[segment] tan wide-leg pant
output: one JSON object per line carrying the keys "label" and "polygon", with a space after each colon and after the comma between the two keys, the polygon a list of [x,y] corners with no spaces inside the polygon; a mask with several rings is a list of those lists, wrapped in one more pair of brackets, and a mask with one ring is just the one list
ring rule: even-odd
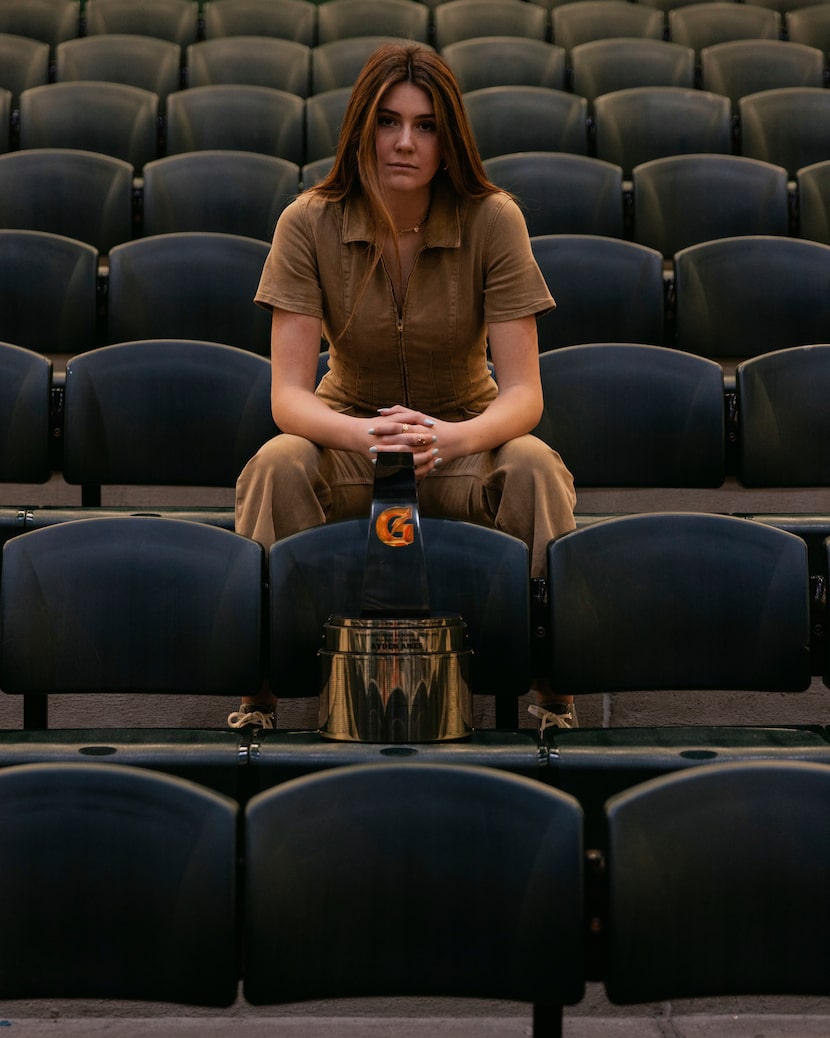
{"label": "tan wide-leg pant", "polygon": [[[575,495],[572,476],[557,453],[536,437],[529,435],[516,438],[497,449],[453,461],[421,480],[417,489],[420,515],[465,520],[509,533],[525,541],[531,552],[531,577],[545,577],[547,542],[574,527]],[[322,449],[304,438],[282,433],[264,444],[242,471],[236,487],[236,531],[261,543],[266,548],[283,537],[331,521],[369,515],[375,471],[368,454]]]}

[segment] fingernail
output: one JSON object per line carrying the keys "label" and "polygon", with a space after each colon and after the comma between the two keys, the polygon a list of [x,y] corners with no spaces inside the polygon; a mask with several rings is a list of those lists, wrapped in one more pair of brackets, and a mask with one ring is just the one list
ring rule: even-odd
{"label": "fingernail", "polygon": [[434,426],[435,422],[428,418],[424,420],[424,424],[429,427],[430,427]]}
{"label": "fingernail", "polygon": [[375,429],[373,428],[368,429],[368,435],[374,435],[375,433]]}
{"label": "fingernail", "polygon": [[378,450],[377,446],[373,446],[368,449],[372,453],[376,453],[379,451]]}
{"label": "fingernail", "polygon": [[374,465],[376,465],[377,461],[377,458],[373,457],[370,462]]}
{"label": "fingernail", "polygon": [[438,449],[436,448],[434,448],[431,453],[434,456],[438,454]]}
{"label": "fingernail", "polygon": [[437,442],[438,437],[435,435],[433,435],[430,441],[434,443]]}
{"label": "fingernail", "polygon": [[437,457],[434,461],[434,466],[437,467],[442,464],[442,459]]}

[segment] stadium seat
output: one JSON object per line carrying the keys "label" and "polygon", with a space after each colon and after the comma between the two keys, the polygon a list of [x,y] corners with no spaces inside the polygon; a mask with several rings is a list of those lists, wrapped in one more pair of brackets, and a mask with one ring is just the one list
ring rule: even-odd
{"label": "stadium seat", "polygon": [[738,105],[741,154],[783,166],[792,180],[801,168],[830,158],[830,91],[817,87],[783,87],[778,89],[766,90],[740,98]]}
{"label": "stadium seat", "polygon": [[659,778],[614,797],[606,807],[609,845],[606,990],[612,1003],[631,1004],[710,996],[791,995],[827,995],[830,963],[824,934],[830,911],[825,875],[830,862],[830,846],[823,814],[830,789],[830,767],[801,761],[759,761],[706,766]]}
{"label": "stadium seat", "polygon": [[[169,1002],[187,1005],[230,1006],[237,993],[237,833],[239,809],[231,800],[192,783],[154,772],[80,760],[71,764],[7,767],[0,770],[0,821],[4,834],[0,882],[17,896],[2,899],[0,922],[7,937],[0,955],[0,996],[5,1000],[105,999]],[[34,896],[35,890],[49,889],[50,897]]]}
{"label": "stadium seat", "polygon": [[688,4],[668,11],[669,38],[675,42],[691,48],[699,55],[703,48],[720,43],[750,39],[780,39],[782,24],[781,16],[777,11],[747,3],[736,3],[731,0],[704,0],[704,2]]}
{"label": "stadium seat", "polygon": [[664,334],[664,302],[663,257],[657,251],[629,241],[597,235],[573,235],[559,234],[539,236],[531,239],[533,253],[558,305],[556,310],[537,319],[540,352],[581,343],[604,342],[627,342],[662,345]]}
{"label": "stadium seat", "polygon": [[[528,584],[528,550],[524,543],[501,532],[461,522],[421,516],[421,521],[432,611],[435,615],[460,614],[465,621],[471,657],[470,685],[473,693],[496,697],[497,718],[507,721],[502,727],[515,727],[518,697],[527,693],[531,680]],[[360,614],[366,555],[368,519],[356,519],[314,528],[276,542],[270,553],[271,644],[269,657],[272,683],[282,697],[315,697],[320,691],[318,651],[325,622],[333,613],[348,616]]]}
{"label": "stadium seat", "polygon": [[523,211],[531,237],[550,234],[598,234],[610,237],[623,237],[624,214],[622,171],[618,166],[585,156],[553,152],[521,152],[513,155],[503,155],[484,160],[485,171],[492,181],[515,196]]}
{"label": "stadium seat", "polygon": [[[128,84],[92,82],[63,82],[25,89],[20,98],[20,148],[70,148],[104,153],[131,163],[136,172],[158,156],[159,143],[158,136],[159,98],[155,93]],[[76,118],[79,112],[84,112],[84,119]]]}
{"label": "stadium seat", "polygon": [[574,47],[571,52],[572,89],[575,93],[592,101],[598,96],[618,90],[637,87],[664,86],[691,88],[695,87],[695,58],[692,50],[679,44],[648,38],[610,38],[587,42]]}
{"label": "stadium seat", "polygon": [[487,87],[511,85],[540,87],[559,90],[566,89],[566,66],[564,49],[543,40],[517,36],[484,36],[470,38],[446,45],[441,54],[452,69],[462,91],[466,93]]}
{"label": "stadium seat", "polygon": [[826,403],[830,376],[830,345],[820,344],[780,350],[745,360],[737,366],[735,375],[738,407],[738,478],[744,486],[790,487],[830,485],[830,454],[826,446],[830,438]]}
{"label": "stadium seat", "polygon": [[333,166],[333,155],[328,155],[304,164],[300,172],[300,179],[302,188],[305,189],[317,183],[325,177]]}
{"label": "stadium seat", "polygon": [[365,36],[368,32],[383,37],[401,38],[424,43],[428,41],[430,26],[430,11],[426,4],[414,3],[410,0],[327,0],[317,8],[317,45],[324,44],[354,36]]}
{"label": "stadium seat", "polygon": [[706,46],[700,53],[701,85],[704,90],[729,97],[736,112],[739,99],[757,92],[785,87],[806,87],[821,88],[824,84],[824,54],[820,50],[797,43],[775,39],[745,39]]}
{"label": "stadium seat", "polygon": [[315,162],[335,155],[343,116],[352,91],[352,87],[348,86],[318,93],[314,93],[307,99],[305,107],[306,127],[305,156],[304,163]]}
{"label": "stadium seat", "polygon": [[[789,725],[789,707],[781,696],[781,722],[763,726],[753,722],[751,713],[743,725],[718,724],[718,705],[731,690],[756,694],[804,692],[811,684],[809,576],[807,544],[795,534],[746,518],[698,512],[658,512],[599,519],[551,542],[548,551],[549,684],[555,693],[576,695],[610,693],[695,694],[694,721],[684,720],[681,698],[673,724],[546,730],[551,749],[550,782],[578,798],[585,811],[589,846],[603,846],[602,806],[610,795],[656,775],[723,760],[798,758],[830,762],[830,742],[822,725]],[[711,700],[711,709],[701,705],[701,697]]]}
{"label": "stadium seat", "polygon": [[798,204],[798,236],[830,245],[830,156],[826,160],[811,164],[796,171],[796,184]]}
{"label": "stadium seat", "polygon": [[245,150],[279,157],[300,165],[304,160],[303,136],[304,114],[304,99],[296,95],[273,88],[240,84],[220,84],[211,86],[192,87],[169,96],[167,108],[167,154],[201,150]]}
{"label": "stadium seat", "polygon": [[220,150],[186,152],[160,159],[146,165],[143,172],[143,233],[149,236],[186,231],[199,231],[231,234],[270,241],[279,215],[284,207],[299,192],[300,170],[296,164],[287,160],[255,153]]}
{"label": "stadium seat", "polygon": [[133,168],[130,163],[100,153],[65,149],[42,148],[11,152],[0,157],[0,227],[46,231],[89,243],[104,255],[115,245],[131,239],[133,234]]}
{"label": "stadium seat", "polygon": [[208,39],[189,46],[186,53],[189,88],[226,84],[250,85],[277,89],[305,98],[309,92],[312,48],[294,41],[268,36],[230,36]]}
{"label": "stadium seat", "polygon": [[245,464],[263,442],[277,434],[270,411],[271,365],[266,358],[222,344],[189,340],[144,340],[116,344],[71,357],[66,367],[63,476],[68,483],[83,486],[83,505],[101,505],[101,486],[122,485],[232,487]]}
{"label": "stadium seat", "polygon": [[78,36],[80,31],[80,17],[81,5],[80,0],[5,0],[0,6],[0,32],[32,38],[47,43],[53,53],[56,46],[61,42]]}
{"label": "stadium seat", "polygon": [[128,84],[156,94],[163,106],[168,95],[181,87],[182,48],[176,43],[147,36],[126,34],[89,36],[64,42],[58,45],[56,53],[56,77],[58,82],[97,81]]}
{"label": "stadium seat", "polygon": [[448,44],[475,37],[509,35],[545,40],[548,34],[548,15],[543,7],[518,0],[450,0],[437,6],[433,9],[434,44],[441,52]]}
{"label": "stadium seat", "polygon": [[635,166],[653,159],[679,154],[710,152],[728,154],[732,152],[732,128],[730,102],[728,98],[702,90],[673,87],[634,87],[601,95],[593,101],[596,157],[621,166],[625,177],[630,179]]}
{"label": "stadium seat", "polygon": [[267,356],[270,349],[270,314],[252,304],[269,246],[269,242],[233,235],[204,232],[182,232],[142,238],[117,246],[109,254],[108,315],[108,342],[115,344],[139,339],[168,338],[201,339],[238,347]]}
{"label": "stadium seat", "polygon": [[[569,797],[529,780],[480,767],[391,763],[342,769],[294,781],[260,794],[248,804],[245,816],[244,998],[257,1005],[331,997],[421,995],[510,999],[533,1004],[533,1035],[561,1035],[561,1005],[579,1002],[585,989],[581,819],[578,805]],[[446,926],[450,918],[464,919],[463,925]],[[385,909],[376,912],[379,897]]]}
{"label": "stadium seat", "polygon": [[[121,515],[54,522],[8,540],[3,549],[3,581],[0,593],[2,660],[0,667],[4,694],[23,696],[25,729],[47,731],[48,697],[70,693],[133,696],[252,695],[260,689],[263,677],[262,604],[263,551],[255,542],[212,524],[170,517]],[[233,791],[240,783],[238,772],[239,732],[197,732],[160,726],[156,736],[122,723],[112,708],[102,714],[99,706],[94,727],[41,738],[43,757],[77,759],[82,746],[108,745],[117,752],[100,753],[114,763],[142,762]],[[25,751],[37,752],[16,733],[0,739],[0,758],[7,764]]]}
{"label": "stadium seat", "polygon": [[143,0],[139,5],[130,0],[85,0],[84,13],[87,35],[108,34],[137,34],[174,42],[183,49],[196,41],[198,33],[198,11],[191,0]]}
{"label": "stadium seat", "polygon": [[243,35],[264,35],[280,37],[311,46],[316,42],[317,16],[317,4],[308,0],[280,0],[279,4],[270,0],[208,0],[204,5],[205,38],[210,39],[222,36]]}
{"label": "stadium seat", "polygon": [[552,42],[562,47],[569,53],[579,44],[606,38],[636,37],[662,40],[664,35],[664,15],[645,4],[633,4],[617,0],[577,0],[569,3],[556,5],[551,10],[551,34]]}
{"label": "stadium seat", "polygon": [[45,85],[49,79],[50,48],[47,43],[29,38],[6,33],[0,33],[0,90],[7,90],[11,92],[11,104],[14,109],[18,107],[20,94],[31,87]]}
{"label": "stadium seat", "polygon": [[830,9],[821,3],[812,3],[805,6],[800,6],[794,9],[788,8],[784,15],[784,25],[786,33],[786,38],[790,41],[817,48],[827,55],[830,50]]}
{"label": "stadium seat", "polygon": [[588,152],[587,100],[571,93],[539,87],[513,86],[498,86],[472,91],[464,95],[464,101],[479,151],[483,159],[525,151],[561,151],[584,155]]}
{"label": "stadium seat", "polygon": [[627,343],[592,343],[560,348],[539,355],[546,413],[535,432],[564,457],[577,486],[720,487],[725,476],[724,381],[721,365],[707,359],[662,347]]}
{"label": "stadium seat", "polygon": [[99,254],[94,246],[58,235],[42,231],[0,229],[0,327],[4,341],[43,354],[70,354],[88,349],[97,343],[97,273]]}
{"label": "stadium seat", "polygon": [[[313,47],[311,54],[311,91],[316,94],[339,89],[352,87],[359,73],[368,59],[380,46],[393,42],[407,44],[407,39],[370,35],[356,35],[333,40]],[[326,7],[331,3],[344,1],[342,0],[326,0]],[[411,7],[413,0],[401,0]]]}
{"label": "stadium seat", "polygon": [[679,348],[714,358],[746,358],[775,350],[827,341],[830,301],[827,290],[830,273],[830,246],[791,237],[748,235],[701,243],[679,251],[674,258],[676,302],[676,344]]}
{"label": "stadium seat", "polygon": [[46,483],[51,475],[50,450],[50,404],[52,385],[52,363],[48,358],[9,343],[0,342],[0,481],[6,483]]}
{"label": "stadium seat", "polygon": [[789,233],[789,201],[786,169],[765,162],[733,155],[698,154],[665,157],[636,166],[632,172],[634,240],[662,252],[666,260],[688,246],[716,238],[750,234],[785,235]]}

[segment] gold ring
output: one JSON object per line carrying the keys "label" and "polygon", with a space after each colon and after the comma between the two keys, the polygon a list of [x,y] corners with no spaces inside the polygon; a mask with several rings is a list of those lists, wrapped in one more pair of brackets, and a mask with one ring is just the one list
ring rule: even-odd
{"label": "gold ring", "polygon": [[402,425],[402,433],[407,433],[409,429],[409,428],[408,424],[404,423]]}

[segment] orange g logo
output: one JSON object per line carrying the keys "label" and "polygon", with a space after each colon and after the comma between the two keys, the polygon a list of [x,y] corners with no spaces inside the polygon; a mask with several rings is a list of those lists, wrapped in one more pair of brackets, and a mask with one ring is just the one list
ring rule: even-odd
{"label": "orange g logo", "polygon": [[413,510],[411,506],[399,506],[385,509],[377,518],[375,524],[375,531],[378,538],[382,543],[390,547],[407,546],[413,543],[414,539]]}

